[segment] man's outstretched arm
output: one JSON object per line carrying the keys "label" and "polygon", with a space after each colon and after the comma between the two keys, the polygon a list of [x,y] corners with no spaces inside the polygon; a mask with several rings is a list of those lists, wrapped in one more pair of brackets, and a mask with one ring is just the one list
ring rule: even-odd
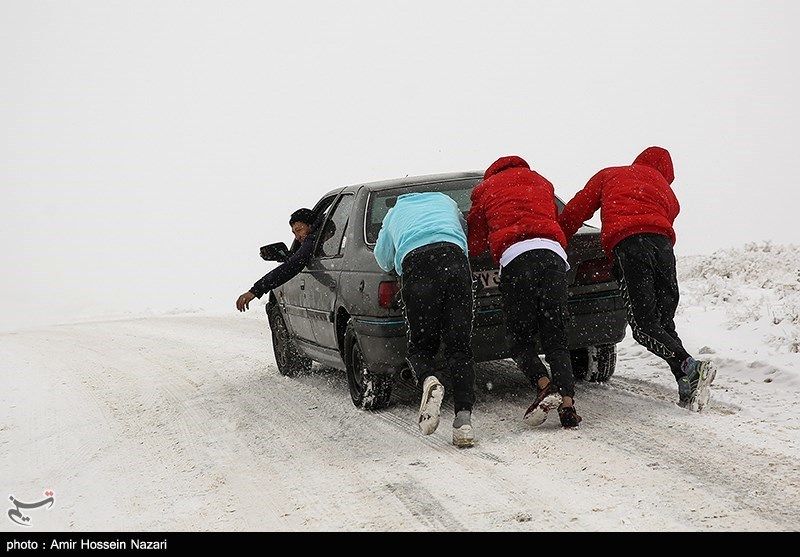
{"label": "man's outstretched arm", "polygon": [[237,301],[236,307],[240,311],[244,311],[249,308],[249,302],[256,298],[261,298],[263,294],[282,285],[292,279],[304,269],[311,257],[315,243],[316,234],[310,234],[303,242],[297,251],[291,255],[286,261],[268,273],[254,284],[249,291],[241,295]]}

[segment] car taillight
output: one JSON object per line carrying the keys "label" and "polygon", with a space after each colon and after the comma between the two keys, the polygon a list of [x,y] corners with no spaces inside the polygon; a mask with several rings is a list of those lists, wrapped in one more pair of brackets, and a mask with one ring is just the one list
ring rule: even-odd
{"label": "car taillight", "polygon": [[613,265],[612,261],[605,258],[586,260],[578,266],[575,279],[575,284],[594,284],[598,283],[609,282],[613,280],[613,275],[612,271]]}
{"label": "car taillight", "polygon": [[400,289],[399,281],[386,281],[380,283],[379,286],[378,299],[380,308],[391,309],[396,300],[396,297]]}

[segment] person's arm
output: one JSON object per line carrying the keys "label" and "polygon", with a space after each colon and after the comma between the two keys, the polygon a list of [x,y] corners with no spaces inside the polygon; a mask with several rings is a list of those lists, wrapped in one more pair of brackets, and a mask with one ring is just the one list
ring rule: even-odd
{"label": "person's arm", "polygon": [[317,235],[316,233],[312,233],[305,239],[297,250],[283,263],[268,273],[253,285],[250,291],[253,295],[259,298],[265,293],[280,286],[293,278],[303,270],[311,258]]}
{"label": "person's arm", "polygon": [[584,188],[576,194],[573,198],[566,206],[558,219],[560,225],[565,234],[567,241],[573,236],[586,220],[590,219],[600,207],[602,196],[602,188],[607,178],[607,173],[604,169],[590,179]]}
{"label": "person's arm", "polygon": [[378,235],[377,241],[374,250],[374,255],[378,264],[384,271],[389,272],[394,268],[395,249],[394,242],[388,230],[387,224],[389,220],[391,209],[384,219],[382,227]]}
{"label": "person's arm", "polygon": [[488,235],[488,225],[483,208],[480,203],[473,198],[472,205],[467,217],[468,237],[468,250],[470,255],[474,256],[478,256],[484,253],[489,248]]}
{"label": "person's arm", "polygon": [[670,191],[672,195],[672,199],[673,203],[671,204],[670,219],[673,224],[676,219],[680,212],[680,204],[673,190],[670,187]]}

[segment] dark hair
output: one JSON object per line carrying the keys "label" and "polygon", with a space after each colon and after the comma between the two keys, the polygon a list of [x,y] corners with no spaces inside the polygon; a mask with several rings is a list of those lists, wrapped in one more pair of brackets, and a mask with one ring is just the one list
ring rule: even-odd
{"label": "dark hair", "polygon": [[292,213],[289,220],[290,227],[296,222],[300,222],[313,226],[315,219],[315,215],[313,211],[309,209],[305,208],[301,208]]}

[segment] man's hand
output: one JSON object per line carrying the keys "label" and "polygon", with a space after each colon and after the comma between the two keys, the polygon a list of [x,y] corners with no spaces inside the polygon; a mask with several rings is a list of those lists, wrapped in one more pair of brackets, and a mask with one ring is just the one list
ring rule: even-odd
{"label": "man's hand", "polygon": [[240,312],[244,312],[245,310],[249,309],[249,304],[252,300],[256,298],[256,297],[252,292],[248,291],[241,295],[238,299],[236,303],[236,307]]}

